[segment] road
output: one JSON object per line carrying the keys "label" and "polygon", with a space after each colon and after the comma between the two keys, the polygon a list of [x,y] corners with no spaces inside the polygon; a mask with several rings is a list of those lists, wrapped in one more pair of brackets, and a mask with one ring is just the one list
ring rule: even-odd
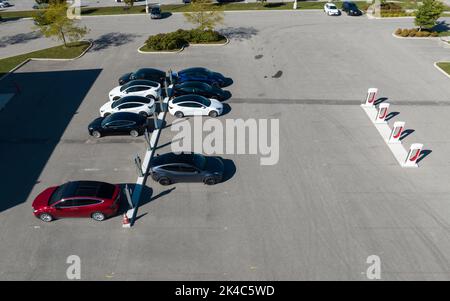
{"label": "road", "polygon": [[[449,196],[450,164],[447,154],[450,150],[449,122],[450,90],[449,79],[432,67],[435,60],[450,60],[450,53],[433,40],[398,40],[390,34],[397,28],[411,27],[411,19],[391,20],[372,20],[346,17],[330,18],[318,12],[228,12],[222,29],[232,41],[223,47],[189,47],[179,54],[139,54],[136,50],[150,34],[187,27],[182,16],[175,14],[166,20],[152,21],[144,16],[89,17],[82,20],[91,30],[89,37],[96,41],[94,48],[81,59],[71,62],[34,62],[27,64],[2,83],[1,91],[10,90],[14,81],[21,85],[23,92],[0,113],[1,163],[11,175],[0,184],[4,195],[0,217],[0,280],[65,280],[66,256],[77,254],[82,260],[82,280],[366,280],[366,258],[373,254],[381,257],[383,280],[450,280]],[[145,145],[143,138],[113,137],[97,141],[86,134],[87,123],[98,115],[98,107],[106,101],[106,94],[122,73],[144,66],[176,70],[197,65],[211,68],[233,78],[234,84],[229,88],[233,95],[227,103],[231,111],[218,119],[279,119],[280,162],[272,166],[260,166],[259,156],[226,154],[229,180],[212,188],[199,184],[177,184],[171,187],[162,187],[150,181],[135,227],[130,230],[122,229],[119,216],[98,224],[88,220],[61,220],[47,225],[32,217],[30,204],[37,193],[47,186],[75,179],[94,179],[120,183],[133,183],[136,175],[132,161],[135,154],[143,154]],[[412,142],[422,142],[432,153],[422,160],[418,169],[401,169],[359,105],[364,100],[366,89],[373,86],[380,88],[380,96],[388,98],[392,111],[401,113],[390,121],[403,120],[414,132],[402,141],[407,148]],[[31,21],[16,21],[2,24],[2,31],[11,36],[30,31]],[[38,38],[7,47],[21,53],[46,39]],[[168,128],[162,132],[160,154],[170,150],[170,140],[175,133]]]}

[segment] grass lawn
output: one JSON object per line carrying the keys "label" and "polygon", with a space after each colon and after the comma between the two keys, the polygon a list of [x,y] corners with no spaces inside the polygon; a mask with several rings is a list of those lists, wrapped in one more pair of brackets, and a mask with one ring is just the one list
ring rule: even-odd
{"label": "grass lawn", "polygon": [[11,57],[0,59],[0,76],[3,74],[8,72],[15,67],[26,60],[30,58],[38,58],[61,59],[69,59],[78,57],[79,55],[89,47],[90,43],[85,41],[80,42],[69,43],[67,48],[62,45],[28,53]]}
{"label": "grass lawn", "polygon": [[450,75],[450,62],[441,62],[437,63],[438,66],[439,67],[443,70],[449,75]]}

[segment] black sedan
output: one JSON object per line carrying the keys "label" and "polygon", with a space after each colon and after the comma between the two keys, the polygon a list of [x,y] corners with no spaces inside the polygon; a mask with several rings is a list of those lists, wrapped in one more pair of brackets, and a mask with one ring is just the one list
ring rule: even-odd
{"label": "black sedan", "polygon": [[354,2],[346,1],[342,3],[342,10],[348,14],[346,15],[353,16],[358,16],[362,15],[362,13]]}
{"label": "black sedan", "polygon": [[88,127],[89,134],[95,138],[99,138],[106,135],[123,134],[128,134],[134,137],[136,137],[144,133],[144,132],[147,127],[147,118],[139,114],[127,112],[119,112],[110,115],[106,117],[101,117],[97,118],[90,123]]}
{"label": "black sedan", "polygon": [[173,80],[177,83],[183,83],[189,81],[197,81],[206,83],[213,86],[220,87],[226,87],[232,84],[233,80],[224,76],[220,73],[212,71],[206,68],[200,67],[193,67],[182,70],[178,72],[172,72],[172,76]]}
{"label": "black sedan", "polygon": [[174,86],[172,92],[172,96],[176,97],[184,95],[193,94],[199,95],[203,96],[207,98],[213,98],[219,100],[224,100],[228,99],[231,95],[231,93],[220,88],[212,86],[206,83],[200,82],[188,81]]}
{"label": "black sedan", "polygon": [[171,153],[167,153],[153,158],[151,162],[150,174],[153,180],[163,185],[169,185],[178,182],[202,182],[208,185],[213,185],[222,181],[224,170],[224,165],[222,160],[217,157],[206,157],[200,154],[188,152],[179,154]]}
{"label": "black sedan", "polygon": [[157,69],[151,68],[141,68],[136,71],[131,73],[127,73],[121,76],[118,81],[120,86],[121,85],[125,84],[128,82],[132,80],[136,80],[140,79],[153,81],[157,82],[161,84],[161,86],[164,86],[164,81],[165,81],[167,77],[165,72]]}

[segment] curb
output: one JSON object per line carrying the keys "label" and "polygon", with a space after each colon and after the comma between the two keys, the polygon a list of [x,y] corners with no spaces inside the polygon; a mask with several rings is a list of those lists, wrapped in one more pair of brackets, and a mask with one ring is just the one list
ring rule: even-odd
{"label": "curb", "polygon": [[183,51],[186,47],[195,46],[204,46],[208,47],[209,46],[211,47],[224,46],[228,44],[229,44],[230,40],[226,37],[226,42],[221,44],[217,44],[211,43],[213,44],[208,44],[196,43],[198,44],[189,43],[189,44],[184,46],[180,49],[177,51],[142,51],[140,50],[145,44],[140,47],[139,47],[137,51],[142,54],[177,54]]}
{"label": "curb", "polygon": [[0,81],[4,79],[27,63],[31,61],[71,61],[76,60],[80,58],[86,54],[92,47],[94,43],[93,42],[92,40],[87,40],[90,44],[80,55],[74,58],[68,59],[54,59],[48,58],[50,59],[40,58],[29,58],[25,60],[6,73],[4,76],[0,77]]}
{"label": "curb", "polygon": [[225,36],[226,40],[224,43],[189,43],[189,46],[207,46],[205,47],[212,46],[210,47],[224,46],[230,43],[230,40],[226,37]]}
{"label": "curb", "polygon": [[434,62],[434,64],[433,64],[435,68],[436,68],[442,73],[449,78],[450,78],[450,75],[437,65],[437,63],[442,63],[440,62]]}

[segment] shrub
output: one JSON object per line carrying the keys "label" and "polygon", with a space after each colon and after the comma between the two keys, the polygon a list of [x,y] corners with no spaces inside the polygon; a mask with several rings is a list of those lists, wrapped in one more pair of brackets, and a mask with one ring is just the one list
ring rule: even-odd
{"label": "shrub", "polygon": [[401,35],[402,31],[401,27],[400,29],[399,27],[395,32],[396,35]]}
{"label": "shrub", "polygon": [[409,30],[407,29],[403,29],[401,33],[402,38],[403,37],[407,37],[409,34]]}
{"label": "shrub", "polygon": [[199,30],[201,29],[185,30],[180,29],[176,31],[168,33],[162,33],[155,35],[151,36],[146,40],[145,44],[146,48],[158,51],[165,50],[173,50],[180,49],[189,43],[201,43],[216,42],[225,38],[217,32],[212,30]]}

